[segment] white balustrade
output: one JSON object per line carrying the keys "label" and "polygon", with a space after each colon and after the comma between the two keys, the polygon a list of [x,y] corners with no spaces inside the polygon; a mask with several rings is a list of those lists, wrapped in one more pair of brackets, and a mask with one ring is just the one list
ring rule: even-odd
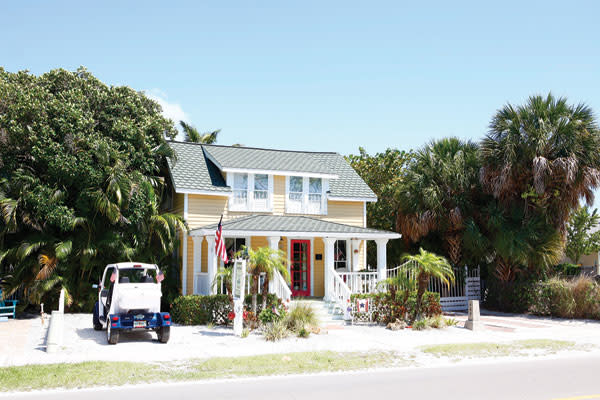
{"label": "white balustrade", "polygon": [[273,293],[285,303],[288,303],[291,299],[292,293],[287,283],[283,277],[278,271],[274,271],[272,282],[271,289],[271,293]]}
{"label": "white balustrade", "polygon": [[341,278],[346,284],[350,288],[351,293],[356,294],[375,293],[377,289],[378,277],[378,273],[374,271],[375,272],[340,272],[338,273]]}
{"label": "white balustrade", "polygon": [[332,285],[332,289],[331,300],[336,303],[337,306],[340,307],[344,314],[344,319],[349,319],[348,307],[350,304],[350,298],[352,293],[350,289],[347,285],[342,278],[339,273],[334,270],[331,273],[333,279]]}

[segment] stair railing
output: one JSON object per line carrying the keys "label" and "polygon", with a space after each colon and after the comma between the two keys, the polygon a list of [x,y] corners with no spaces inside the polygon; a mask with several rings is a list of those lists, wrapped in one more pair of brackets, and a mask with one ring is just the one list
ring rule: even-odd
{"label": "stair railing", "polygon": [[269,282],[269,292],[275,294],[279,298],[286,304],[290,302],[292,293],[287,283],[279,271],[275,270],[273,273],[273,278]]}
{"label": "stair railing", "polygon": [[350,312],[348,309],[350,305],[351,291],[338,272],[334,270],[331,271],[332,277],[332,294],[331,299],[343,312],[345,321],[346,320],[350,319]]}

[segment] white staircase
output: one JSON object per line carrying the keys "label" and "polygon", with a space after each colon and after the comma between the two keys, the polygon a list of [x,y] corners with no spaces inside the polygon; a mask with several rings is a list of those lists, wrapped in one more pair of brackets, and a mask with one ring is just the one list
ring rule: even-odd
{"label": "white staircase", "polygon": [[340,326],[345,325],[343,313],[336,305],[336,303],[331,302],[327,302],[321,299],[315,298],[304,298],[300,299],[295,299],[291,301],[291,307],[293,307],[297,304],[305,304],[311,306],[315,311],[319,320],[321,328],[325,328],[329,326]]}

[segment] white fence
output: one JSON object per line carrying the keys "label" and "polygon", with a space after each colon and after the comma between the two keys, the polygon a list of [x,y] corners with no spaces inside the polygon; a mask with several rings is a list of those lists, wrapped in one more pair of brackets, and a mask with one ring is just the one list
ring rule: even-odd
{"label": "white fence", "polygon": [[[465,266],[464,268],[454,268],[455,281],[449,285],[445,284],[438,278],[431,278],[428,287],[428,291],[440,294],[440,303],[444,311],[468,311],[468,300],[480,300],[480,267],[469,269]],[[397,277],[399,273],[405,273],[409,277],[415,279],[415,274],[411,267],[410,263],[415,263],[414,261],[410,261],[400,266],[388,270],[388,277]]]}

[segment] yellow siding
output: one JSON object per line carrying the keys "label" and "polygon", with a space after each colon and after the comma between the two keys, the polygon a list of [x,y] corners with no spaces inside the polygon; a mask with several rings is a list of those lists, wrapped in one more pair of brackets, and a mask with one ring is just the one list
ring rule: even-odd
{"label": "yellow siding", "polygon": [[[188,235],[187,242],[187,282],[186,287],[187,285],[187,293],[192,295],[193,291],[194,270],[193,257],[193,238]],[[198,238],[195,239],[198,240]]]}
{"label": "yellow siding", "polygon": [[[199,195],[190,195],[188,197],[188,217],[187,221],[190,229],[193,229],[207,225],[218,223],[221,214],[227,214],[225,213],[228,197]],[[224,219],[226,219],[226,215],[224,215]]]}
{"label": "yellow siding", "polygon": [[254,236],[250,238],[251,243],[250,245],[253,250],[255,250],[260,247],[267,247],[269,246],[267,238],[263,236]]}
{"label": "yellow siding", "polygon": [[[316,260],[313,256],[313,282],[314,286],[313,290],[314,296],[319,297],[324,296],[324,257],[320,260]],[[324,255],[324,241],[320,238],[315,238],[313,244],[314,247],[313,252],[315,255],[320,254]]]}
{"label": "yellow siding", "polygon": [[201,262],[201,272],[205,273],[209,271],[207,267],[208,263],[208,242],[203,237],[199,239],[203,239],[202,243]]}
{"label": "yellow siding", "polygon": [[285,212],[285,182],[286,180],[284,176],[274,176],[273,181],[273,214],[278,215],[283,215]]}
{"label": "yellow siding", "polygon": [[362,227],[363,225],[363,218],[364,206],[362,202],[328,201],[328,215],[316,216],[327,221]]}

